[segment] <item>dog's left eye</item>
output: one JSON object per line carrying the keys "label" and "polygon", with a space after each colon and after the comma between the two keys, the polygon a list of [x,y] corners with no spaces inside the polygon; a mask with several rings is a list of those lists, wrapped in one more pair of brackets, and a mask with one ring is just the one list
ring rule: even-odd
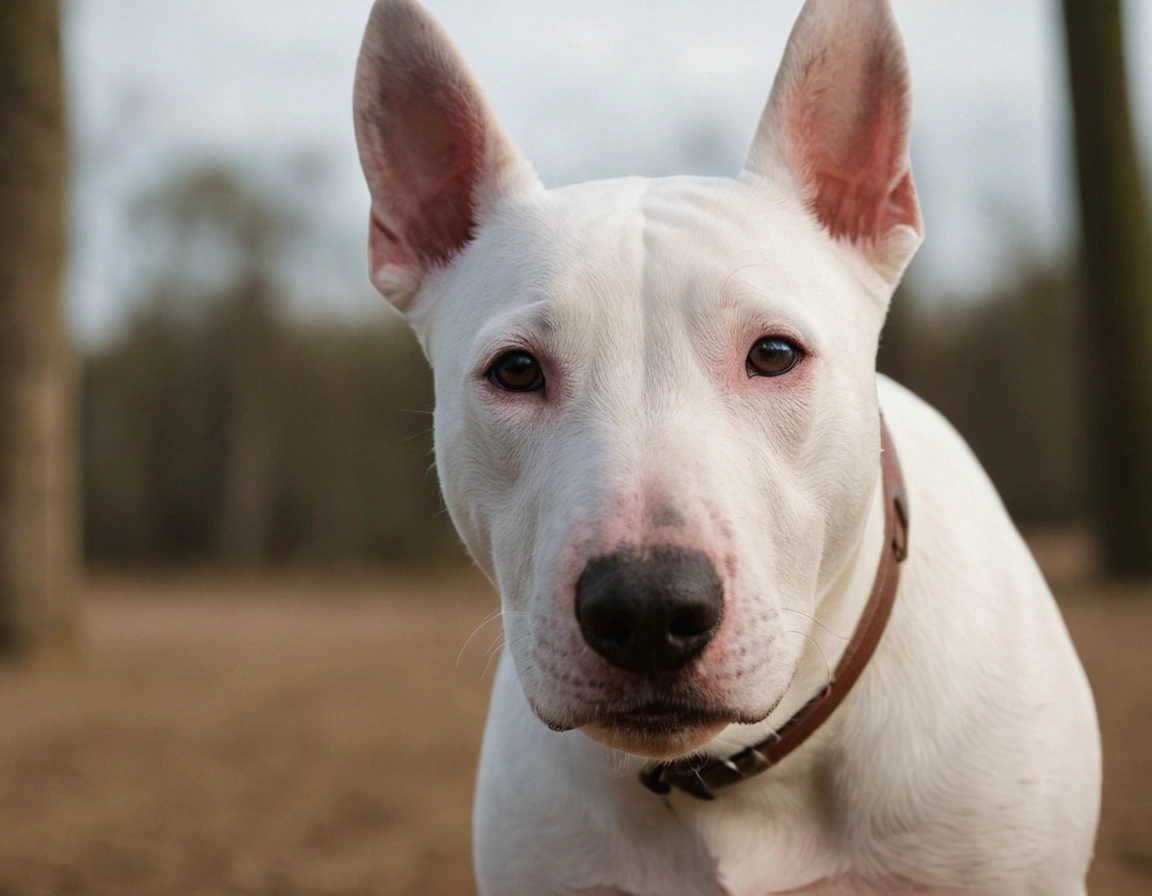
{"label": "dog's left eye", "polygon": [[746,369],[749,377],[758,376],[776,377],[789,372],[803,359],[803,351],[791,341],[782,337],[770,336],[759,339],[751,348],[746,361]]}
{"label": "dog's left eye", "polygon": [[531,392],[543,389],[545,383],[541,366],[535,357],[523,350],[512,350],[498,357],[488,372],[488,379],[502,389],[512,392]]}

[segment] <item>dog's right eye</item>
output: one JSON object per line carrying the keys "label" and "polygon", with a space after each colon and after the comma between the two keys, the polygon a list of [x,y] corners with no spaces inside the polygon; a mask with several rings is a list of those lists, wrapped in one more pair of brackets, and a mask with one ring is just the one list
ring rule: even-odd
{"label": "dog's right eye", "polygon": [[797,345],[790,340],[782,337],[769,336],[759,339],[750,350],[745,364],[748,376],[776,377],[788,373],[803,359],[804,353]]}
{"label": "dog's right eye", "polygon": [[512,392],[529,392],[543,390],[545,383],[540,363],[528,352],[521,350],[512,350],[500,356],[488,371],[488,379],[500,388]]}

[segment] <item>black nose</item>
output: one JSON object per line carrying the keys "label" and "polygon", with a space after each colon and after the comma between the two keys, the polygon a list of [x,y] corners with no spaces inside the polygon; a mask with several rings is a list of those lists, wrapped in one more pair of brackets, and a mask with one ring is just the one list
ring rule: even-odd
{"label": "black nose", "polygon": [[665,546],[643,551],[624,550],[590,561],[576,584],[576,613],[582,633],[589,646],[615,666],[645,677],[680,670],[699,656],[718,630],[723,606],[722,584],[709,558],[700,552]]}

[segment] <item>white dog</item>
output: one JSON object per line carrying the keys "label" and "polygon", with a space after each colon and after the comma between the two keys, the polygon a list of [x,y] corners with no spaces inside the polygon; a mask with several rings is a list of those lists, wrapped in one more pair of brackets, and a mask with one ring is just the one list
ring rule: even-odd
{"label": "white dog", "polygon": [[370,260],[373,283],[414,325],[436,372],[435,451],[446,502],[465,544],[500,591],[508,646],[497,676],[483,752],[475,816],[475,862],[482,894],[655,896],[963,893],[1052,896],[1083,893],[1098,815],[1100,752],[1091,692],[1050,593],[990,484],[959,436],[933,410],[874,371],[877,343],[891,293],[921,239],[922,224],[908,159],[909,89],[906,56],[886,0],[807,0],[743,169],[736,179],[621,179],[546,191],[510,142],[447,37],[413,0],[378,0],[367,28],[356,81],[355,114],[360,153],[372,197]]}

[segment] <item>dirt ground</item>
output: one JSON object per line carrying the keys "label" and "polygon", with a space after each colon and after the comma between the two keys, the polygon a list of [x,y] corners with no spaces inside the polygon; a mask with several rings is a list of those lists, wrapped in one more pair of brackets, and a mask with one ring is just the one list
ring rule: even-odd
{"label": "dirt ground", "polygon": [[[495,599],[473,574],[432,581],[381,576],[236,580],[189,576],[178,580],[98,579],[87,585],[85,604],[86,655],[81,661],[0,672],[0,896],[207,896],[215,894],[338,896],[455,896],[472,892],[469,857],[469,814],[475,759],[492,671],[484,672],[499,626],[489,623],[460,650],[495,605]],[[1059,541],[1045,547],[1067,617],[1096,690],[1107,750],[1104,814],[1092,882],[1094,896],[1149,896],[1152,881],[1152,589],[1090,585]]]}

